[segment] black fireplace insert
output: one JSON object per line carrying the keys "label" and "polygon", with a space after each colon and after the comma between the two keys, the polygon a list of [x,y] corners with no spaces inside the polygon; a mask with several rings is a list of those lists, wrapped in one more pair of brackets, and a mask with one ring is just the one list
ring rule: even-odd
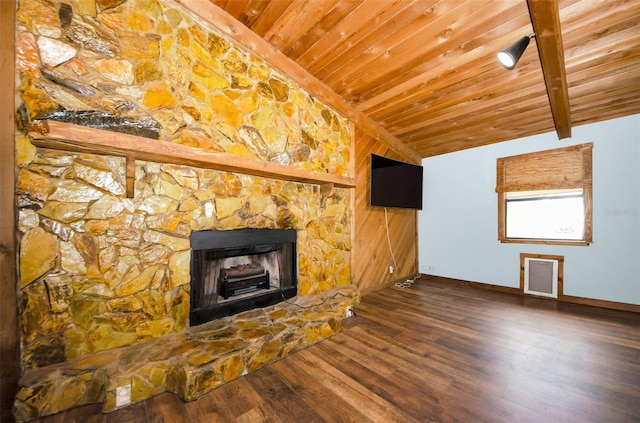
{"label": "black fireplace insert", "polygon": [[222,231],[214,230],[193,232],[190,237],[192,253],[191,260],[191,302],[190,325],[194,326],[226,316],[255,308],[266,307],[297,295],[297,232],[292,229],[239,229]]}

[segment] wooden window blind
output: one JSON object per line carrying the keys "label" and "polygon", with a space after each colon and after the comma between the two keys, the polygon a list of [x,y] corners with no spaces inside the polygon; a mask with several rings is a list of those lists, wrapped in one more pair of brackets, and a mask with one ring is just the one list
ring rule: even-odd
{"label": "wooden window blind", "polygon": [[496,192],[510,192],[555,189],[585,188],[591,187],[592,179],[592,142],[568,147],[501,158],[497,159],[497,179]]}
{"label": "wooden window blind", "polygon": [[[497,168],[496,191],[498,195],[498,238],[502,242],[536,243],[574,245],[587,245],[592,242],[592,155],[593,143],[586,143],[573,146],[501,158],[497,159]],[[584,240],[578,241],[516,239],[506,238],[506,192],[534,191],[564,189],[575,189],[582,188],[585,203]]]}

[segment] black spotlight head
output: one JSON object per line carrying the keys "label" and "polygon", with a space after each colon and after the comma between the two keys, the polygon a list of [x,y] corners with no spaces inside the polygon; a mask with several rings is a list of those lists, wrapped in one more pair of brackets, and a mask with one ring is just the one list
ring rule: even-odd
{"label": "black spotlight head", "polygon": [[513,69],[517,63],[523,53],[530,42],[530,39],[536,35],[532,34],[531,35],[523,37],[516,42],[510,46],[501,51],[498,55],[498,59],[503,66],[508,69]]}

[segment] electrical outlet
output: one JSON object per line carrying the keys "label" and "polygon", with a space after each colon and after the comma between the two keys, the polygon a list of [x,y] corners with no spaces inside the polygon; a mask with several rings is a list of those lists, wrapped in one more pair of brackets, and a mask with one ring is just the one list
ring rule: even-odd
{"label": "electrical outlet", "polygon": [[436,270],[434,265],[430,265],[426,264],[421,266],[421,270],[424,272],[428,272]]}
{"label": "electrical outlet", "polygon": [[352,316],[354,315],[353,308],[350,306],[346,308],[346,313],[345,311],[346,318],[354,317]]}
{"label": "electrical outlet", "polygon": [[389,266],[389,273],[392,274],[393,274],[395,269],[394,266]]}
{"label": "electrical outlet", "polygon": [[122,407],[131,404],[131,384],[127,384],[129,385],[120,386],[116,388],[116,407]]}

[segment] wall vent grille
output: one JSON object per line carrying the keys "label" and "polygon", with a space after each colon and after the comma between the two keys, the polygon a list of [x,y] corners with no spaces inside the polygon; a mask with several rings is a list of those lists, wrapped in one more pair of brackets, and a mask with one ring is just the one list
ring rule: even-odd
{"label": "wall vent grille", "polygon": [[524,263],[524,293],[534,295],[554,298],[558,298],[558,260],[535,258],[525,258]]}

